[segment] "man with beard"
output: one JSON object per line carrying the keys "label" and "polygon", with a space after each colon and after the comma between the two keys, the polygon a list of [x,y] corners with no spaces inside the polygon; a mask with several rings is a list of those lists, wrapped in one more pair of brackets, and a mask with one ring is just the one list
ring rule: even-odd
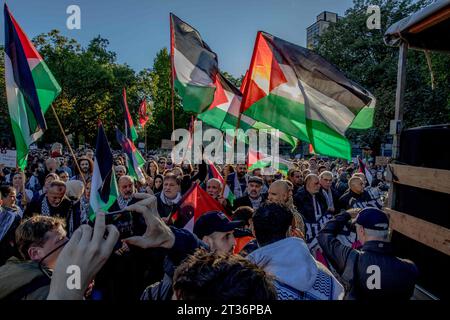
{"label": "man with beard", "polygon": [[84,177],[84,181],[89,181],[92,177],[94,166],[92,160],[86,157],[81,157],[78,161],[78,162],[81,172],[82,173],[78,172],[71,180],[78,180],[83,181],[83,179],[82,174]]}
{"label": "man with beard", "polygon": [[50,184],[46,194],[41,195],[40,197],[30,203],[25,210],[24,217],[31,217],[35,215],[41,215],[54,217],[58,217],[62,218],[66,220],[66,226],[69,226],[69,218],[71,215],[72,203],[65,195],[66,190],[66,186],[64,182],[56,180]]}
{"label": "man with beard", "polygon": [[291,188],[288,181],[284,180],[277,180],[272,183],[270,187],[268,192],[267,203],[274,203],[278,204],[283,205],[291,211],[294,217],[293,224],[289,236],[297,236],[304,239],[305,227],[302,216],[297,210],[293,202],[293,197]]}
{"label": "man with beard", "polygon": [[125,166],[121,165],[117,165],[116,167],[115,165],[115,172],[117,179],[118,179],[123,176],[126,175],[126,170]]}
{"label": "man with beard", "polygon": [[287,179],[292,182],[293,186],[293,194],[296,194],[299,188],[302,186],[303,182],[301,171],[299,169],[293,168],[294,169],[289,169],[287,176]]}
{"label": "man with beard", "polygon": [[248,178],[247,173],[247,166],[244,164],[238,164],[236,167],[236,172],[234,172],[228,175],[227,179],[227,183],[232,191],[236,197],[242,197],[247,187],[247,182]]}
{"label": "man with beard", "polygon": [[259,208],[261,204],[265,201],[267,195],[261,193],[263,182],[262,178],[258,177],[250,177],[248,181],[247,195],[239,198],[235,200],[234,205],[234,210],[242,206],[249,206],[255,210]]}

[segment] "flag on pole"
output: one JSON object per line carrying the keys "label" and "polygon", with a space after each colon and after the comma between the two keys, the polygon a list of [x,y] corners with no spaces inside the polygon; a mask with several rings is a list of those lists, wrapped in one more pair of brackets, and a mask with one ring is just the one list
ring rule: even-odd
{"label": "flag on pole", "polygon": [[216,77],[218,73],[218,63],[216,55],[202,39],[198,31],[171,13],[170,15],[171,53],[173,63],[172,70],[174,77],[174,88],[181,97],[183,109],[190,112],[200,113],[207,109],[213,101],[216,88]]}
{"label": "flag on pole", "polygon": [[218,179],[221,183],[223,188],[223,197],[228,200],[232,207],[235,199],[235,196],[222,176],[213,163],[209,160],[208,161],[208,171],[209,179],[214,178]]}
{"label": "flag on pole", "polygon": [[133,121],[128,108],[126,90],[127,89],[123,88],[123,105],[125,113],[125,123],[126,127],[125,130],[128,138],[134,142],[137,138],[138,137],[136,129],[133,123]]}
{"label": "flag on pole", "polygon": [[311,154],[315,154],[314,148],[313,148],[312,144],[309,144],[309,153]]}
{"label": "flag on pole", "polygon": [[145,127],[145,125],[149,119],[149,115],[147,113],[147,105],[145,99],[141,102],[139,109],[139,123],[142,129],[143,128]]}
{"label": "flag on pole", "polygon": [[266,158],[268,156],[264,154],[263,153],[253,149],[249,148],[247,155],[247,168],[250,170],[252,170],[255,163],[256,163],[262,159]]}
{"label": "flag on pole", "polygon": [[116,202],[119,194],[115,175],[113,157],[108,141],[101,123],[99,123],[94,164],[94,170],[92,178],[90,197],[89,202],[90,206],[89,219],[93,221],[97,212],[100,211],[107,212],[112,205]]}
{"label": "flag on pole", "polygon": [[196,221],[204,214],[210,211],[216,211],[225,212],[225,211],[221,204],[213,198],[195,182],[192,187],[188,190],[180,201],[180,206],[178,210],[173,214],[171,218],[171,222],[177,227],[186,229],[193,232],[193,228]]}
{"label": "flag on pole", "polygon": [[5,30],[5,58],[4,56],[5,72],[6,95],[13,133],[15,138],[17,154],[17,166],[23,170],[26,166],[28,153],[30,145],[39,139],[47,128],[44,115],[61,91],[61,89],[51,72],[42,58],[10,12],[8,7],[5,3],[4,8]]}
{"label": "flag on pole", "polygon": [[357,159],[358,161],[358,168],[360,173],[363,173],[366,177],[368,184],[368,186],[371,186],[373,178],[372,175],[364,163],[358,155]]}
{"label": "flag on pole", "polygon": [[127,162],[127,167],[129,175],[134,178],[135,181],[138,181],[143,184],[145,183],[145,177],[142,168],[145,164],[145,160],[141,154],[137,149],[131,140],[128,138],[116,127],[116,138],[118,142],[121,146],[122,150],[127,156],[128,161]]}
{"label": "flag on pole", "polygon": [[243,99],[242,108],[243,113],[256,120],[260,121],[302,140],[311,143],[317,153],[329,156],[351,159],[351,148],[350,143],[345,136],[347,128],[364,129],[372,127],[375,99],[371,93],[347,78],[341,71],[314,52],[288,42],[264,32],[258,32]]}

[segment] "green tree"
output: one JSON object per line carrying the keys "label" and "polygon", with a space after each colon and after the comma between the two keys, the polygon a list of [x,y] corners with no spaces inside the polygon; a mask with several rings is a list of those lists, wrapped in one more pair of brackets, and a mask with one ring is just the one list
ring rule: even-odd
{"label": "green tree", "polygon": [[[351,79],[357,82],[374,94],[377,99],[376,109],[373,128],[364,131],[350,130],[347,134],[350,139],[356,143],[369,144],[376,152],[382,143],[388,141],[389,120],[394,119],[396,85],[397,77],[398,49],[384,45],[383,36],[386,30],[390,25],[422,8],[431,2],[427,0],[414,1],[410,0],[355,0],[353,7],[347,10],[344,17],[335,24],[331,25],[319,39],[319,43],[315,50],[329,61],[336,65]],[[405,127],[410,127],[448,122],[450,115],[450,87],[449,76],[450,56],[439,53],[432,53],[431,57],[435,79],[435,89],[431,89],[430,75],[424,53],[416,50],[409,50],[407,58],[407,82],[405,96],[404,115]],[[369,30],[366,25],[367,16],[366,10],[369,5],[379,5],[381,10],[381,30]]]}
{"label": "green tree", "polygon": [[[132,115],[137,115],[137,110],[140,98],[149,93],[149,89],[139,84],[138,78],[133,70],[127,64],[117,64],[116,59],[116,54],[108,49],[109,41],[98,36],[92,40],[86,48],[82,48],[74,39],[69,39],[61,35],[58,30],[52,30],[51,32],[37,36],[33,41],[39,51],[62,88],[62,92],[54,104],[55,109],[67,133],[73,134],[75,144],[86,142],[93,145],[96,137],[98,120],[102,121],[110,140],[114,144],[115,139],[114,129],[116,125],[123,131],[123,110],[121,102],[123,87],[127,89],[128,104]],[[62,141],[61,134],[52,113],[48,112],[46,116],[49,128],[43,138],[43,142],[52,142],[56,139]]]}
{"label": "green tree", "polygon": [[242,76],[238,78],[233,77],[231,74],[225,71],[220,73],[235,86],[239,89],[242,83],[244,76]]}
{"label": "green tree", "polygon": [[[172,107],[171,84],[171,68],[170,57],[167,48],[162,48],[157,54],[154,61],[152,70],[145,70],[140,74],[142,81],[151,87],[151,91],[150,96],[153,102],[153,111],[150,125],[147,127],[147,131],[149,148],[159,148],[161,144],[161,139],[170,139],[172,131]],[[180,100],[175,92],[174,98],[175,128],[188,128],[190,119],[191,113],[186,113],[182,108]]]}

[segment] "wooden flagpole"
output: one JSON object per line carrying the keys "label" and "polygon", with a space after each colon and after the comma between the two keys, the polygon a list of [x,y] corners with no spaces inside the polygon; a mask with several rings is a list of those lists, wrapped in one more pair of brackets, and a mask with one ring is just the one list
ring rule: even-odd
{"label": "wooden flagpole", "polygon": [[172,121],[172,131],[176,130],[175,129],[174,118],[175,115],[174,110],[174,80],[175,76],[174,57],[174,38],[172,20],[171,15],[169,16],[170,22],[170,33],[171,31],[170,37],[171,49],[170,53],[171,65],[171,101]]}
{"label": "wooden flagpole", "polygon": [[52,104],[51,107],[51,108],[56,119],[60,129],[62,133],[66,144],[74,160],[74,162],[82,178],[83,182],[86,187],[87,184],[84,175],[81,170],[72,148],[68,140],[61,123],[57,114]]}

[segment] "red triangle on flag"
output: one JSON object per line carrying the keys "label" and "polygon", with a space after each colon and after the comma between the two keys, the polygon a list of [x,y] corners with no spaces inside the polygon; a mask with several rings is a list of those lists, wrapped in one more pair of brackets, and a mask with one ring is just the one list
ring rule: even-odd
{"label": "red triangle on flag", "polygon": [[[190,230],[192,232],[193,225],[197,219],[207,212],[212,211],[219,211],[224,213],[225,211],[222,205],[212,197],[196,183],[186,192],[180,202],[179,209],[172,215],[171,220],[172,224],[180,228],[186,228]],[[193,223],[189,223],[192,219],[193,219]],[[186,226],[189,224],[189,227]]]}

